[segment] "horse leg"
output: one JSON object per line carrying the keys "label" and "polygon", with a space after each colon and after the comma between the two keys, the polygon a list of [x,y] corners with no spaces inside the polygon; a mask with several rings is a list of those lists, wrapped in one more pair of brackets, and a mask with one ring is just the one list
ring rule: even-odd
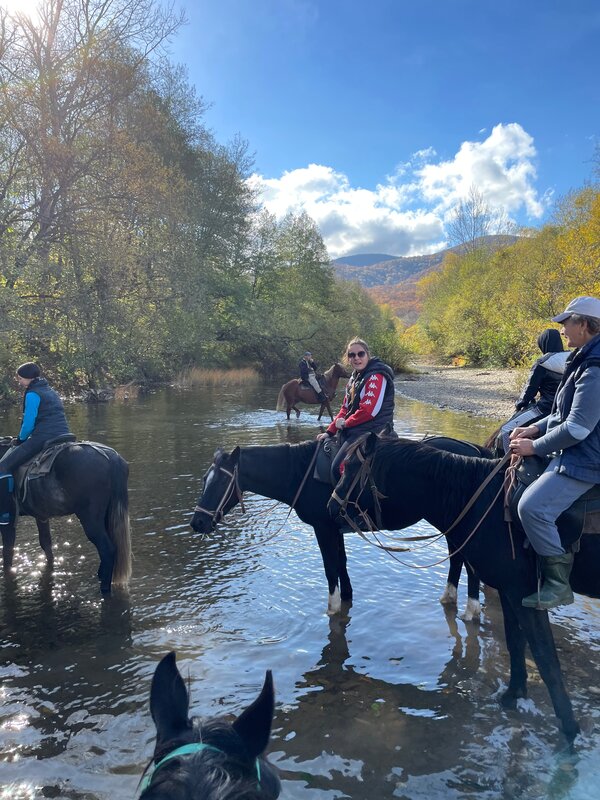
{"label": "horse leg", "polygon": [[479,618],[481,613],[481,607],[479,599],[480,582],[477,574],[468,562],[465,563],[468,582],[468,595],[467,604],[464,612],[459,617],[465,622],[471,622],[475,617]]}
{"label": "horse leg", "polygon": [[525,661],[525,652],[526,638],[511,604],[504,592],[499,591],[503,614],[505,637],[510,659],[510,676],[508,688],[501,697],[501,705],[506,708],[516,708],[516,702],[518,698],[525,698],[527,694],[527,675]]}
{"label": "horse leg", "polygon": [[110,594],[115,554],[115,548],[108,535],[104,525],[104,510],[94,509],[88,509],[84,512],[77,514],[86,535],[90,542],[96,546],[100,559],[100,563],[98,571],[98,576],[101,586],[101,591]]}
{"label": "horse leg", "polygon": [[293,405],[292,407],[294,410],[296,414],[296,418],[299,418],[300,414],[300,409],[295,406],[297,405]]}
{"label": "horse leg", "polygon": [[46,556],[47,564],[53,565],[54,559],[52,548],[52,542],[49,521],[35,518],[36,525],[38,530],[39,543]]}
{"label": "horse leg", "polygon": [[339,586],[339,545],[338,541],[340,535],[338,529],[333,525],[322,525],[314,528],[315,533],[323,561],[329,592],[327,614],[332,615],[338,613],[341,609],[341,596]]}
{"label": "horse leg", "polygon": [[16,535],[16,524],[14,520],[8,524],[0,526],[0,530],[2,534],[3,560],[3,566],[5,570],[9,570],[12,567],[14,555],[14,550]]}
{"label": "horse leg", "polygon": [[511,599],[542,679],[548,689],[555,713],[560,722],[561,727],[568,741],[572,742],[580,732],[580,728],[574,717],[571,701],[564,685],[561,668],[547,612],[523,607],[520,596]]}
{"label": "horse leg", "polygon": [[333,421],[334,416],[331,408],[329,399],[327,399],[325,403],[326,407],[332,421]]}
{"label": "horse leg", "polygon": [[457,605],[457,591],[463,564],[463,557],[458,553],[451,553],[449,556],[449,569],[446,588],[443,594],[440,598],[440,602],[444,605]]}
{"label": "horse leg", "polygon": [[351,602],[353,595],[353,591],[349,576],[347,569],[347,557],[345,547],[344,535],[338,530],[339,543],[338,544],[338,566],[341,600],[345,602]]}

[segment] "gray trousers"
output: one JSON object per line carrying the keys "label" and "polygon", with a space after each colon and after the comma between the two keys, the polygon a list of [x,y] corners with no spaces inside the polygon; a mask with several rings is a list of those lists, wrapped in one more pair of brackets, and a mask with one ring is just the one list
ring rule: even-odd
{"label": "gray trousers", "polygon": [[562,555],[565,551],[561,544],[556,522],[557,518],[576,500],[588,491],[594,484],[572,478],[558,472],[561,458],[555,457],[550,462],[544,473],[525,490],[518,505],[518,514],[527,536],[535,551],[541,556]]}

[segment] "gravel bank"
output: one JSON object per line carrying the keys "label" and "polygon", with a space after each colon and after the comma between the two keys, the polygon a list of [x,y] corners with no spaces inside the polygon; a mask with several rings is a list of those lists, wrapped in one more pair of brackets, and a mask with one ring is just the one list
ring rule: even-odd
{"label": "gravel bank", "polygon": [[513,369],[490,369],[442,366],[420,365],[414,374],[398,375],[396,381],[396,388],[398,393],[408,398],[432,404],[438,407],[480,416],[502,419],[508,419],[514,411],[514,403],[519,393],[525,375],[522,371]]}

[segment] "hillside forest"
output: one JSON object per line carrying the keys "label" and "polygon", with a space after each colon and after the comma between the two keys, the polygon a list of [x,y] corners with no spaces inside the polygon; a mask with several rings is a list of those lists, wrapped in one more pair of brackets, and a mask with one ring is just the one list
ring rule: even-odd
{"label": "hillside forest", "polygon": [[10,395],[15,366],[28,359],[38,360],[49,379],[64,392],[124,383],[168,380],[190,366],[213,368],[252,367],[265,376],[294,373],[303,350],[310,349],[324,369],[339,359],[347,339],[358,333],[398,369],[406,359],[393,312],[376,304],[358,284],[337,280],[318,228],[304,212],[277,219],[261,209],[251,185],[252,157],[245,141],[217,142],[205,123],[207,105],[190,84],[184,69],[170,62],[165,47],[185,20],[167,5],[151,0],[42,0],[40,20],[0,10],[0,397]]}

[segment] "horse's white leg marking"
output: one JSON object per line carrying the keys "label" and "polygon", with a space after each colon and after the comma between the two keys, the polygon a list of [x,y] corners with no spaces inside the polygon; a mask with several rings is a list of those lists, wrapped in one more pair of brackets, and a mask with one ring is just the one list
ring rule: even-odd
{"label": "horse's white leg marking", "polygon": [[328,603],[328,607],[327,612],[329,616],[339,613],[341,610],[341,598],[340,591],[337,586],[333,593],[329,594]]}
{"label": "horse's white leg marking", "polygon": [[450,583],[447,583],[446,588],[443,594],[440,598],[440,603],[444,605],[457,605],[457,588]]}
{"label": "horse's white leg marking", "polygon": [[465,622],[469,622],[473,621],[474,617],[479,617],[481,613],[481,606],[479,600],[472,598],[468,598],[466,607],[464,613],[459,617]]}

